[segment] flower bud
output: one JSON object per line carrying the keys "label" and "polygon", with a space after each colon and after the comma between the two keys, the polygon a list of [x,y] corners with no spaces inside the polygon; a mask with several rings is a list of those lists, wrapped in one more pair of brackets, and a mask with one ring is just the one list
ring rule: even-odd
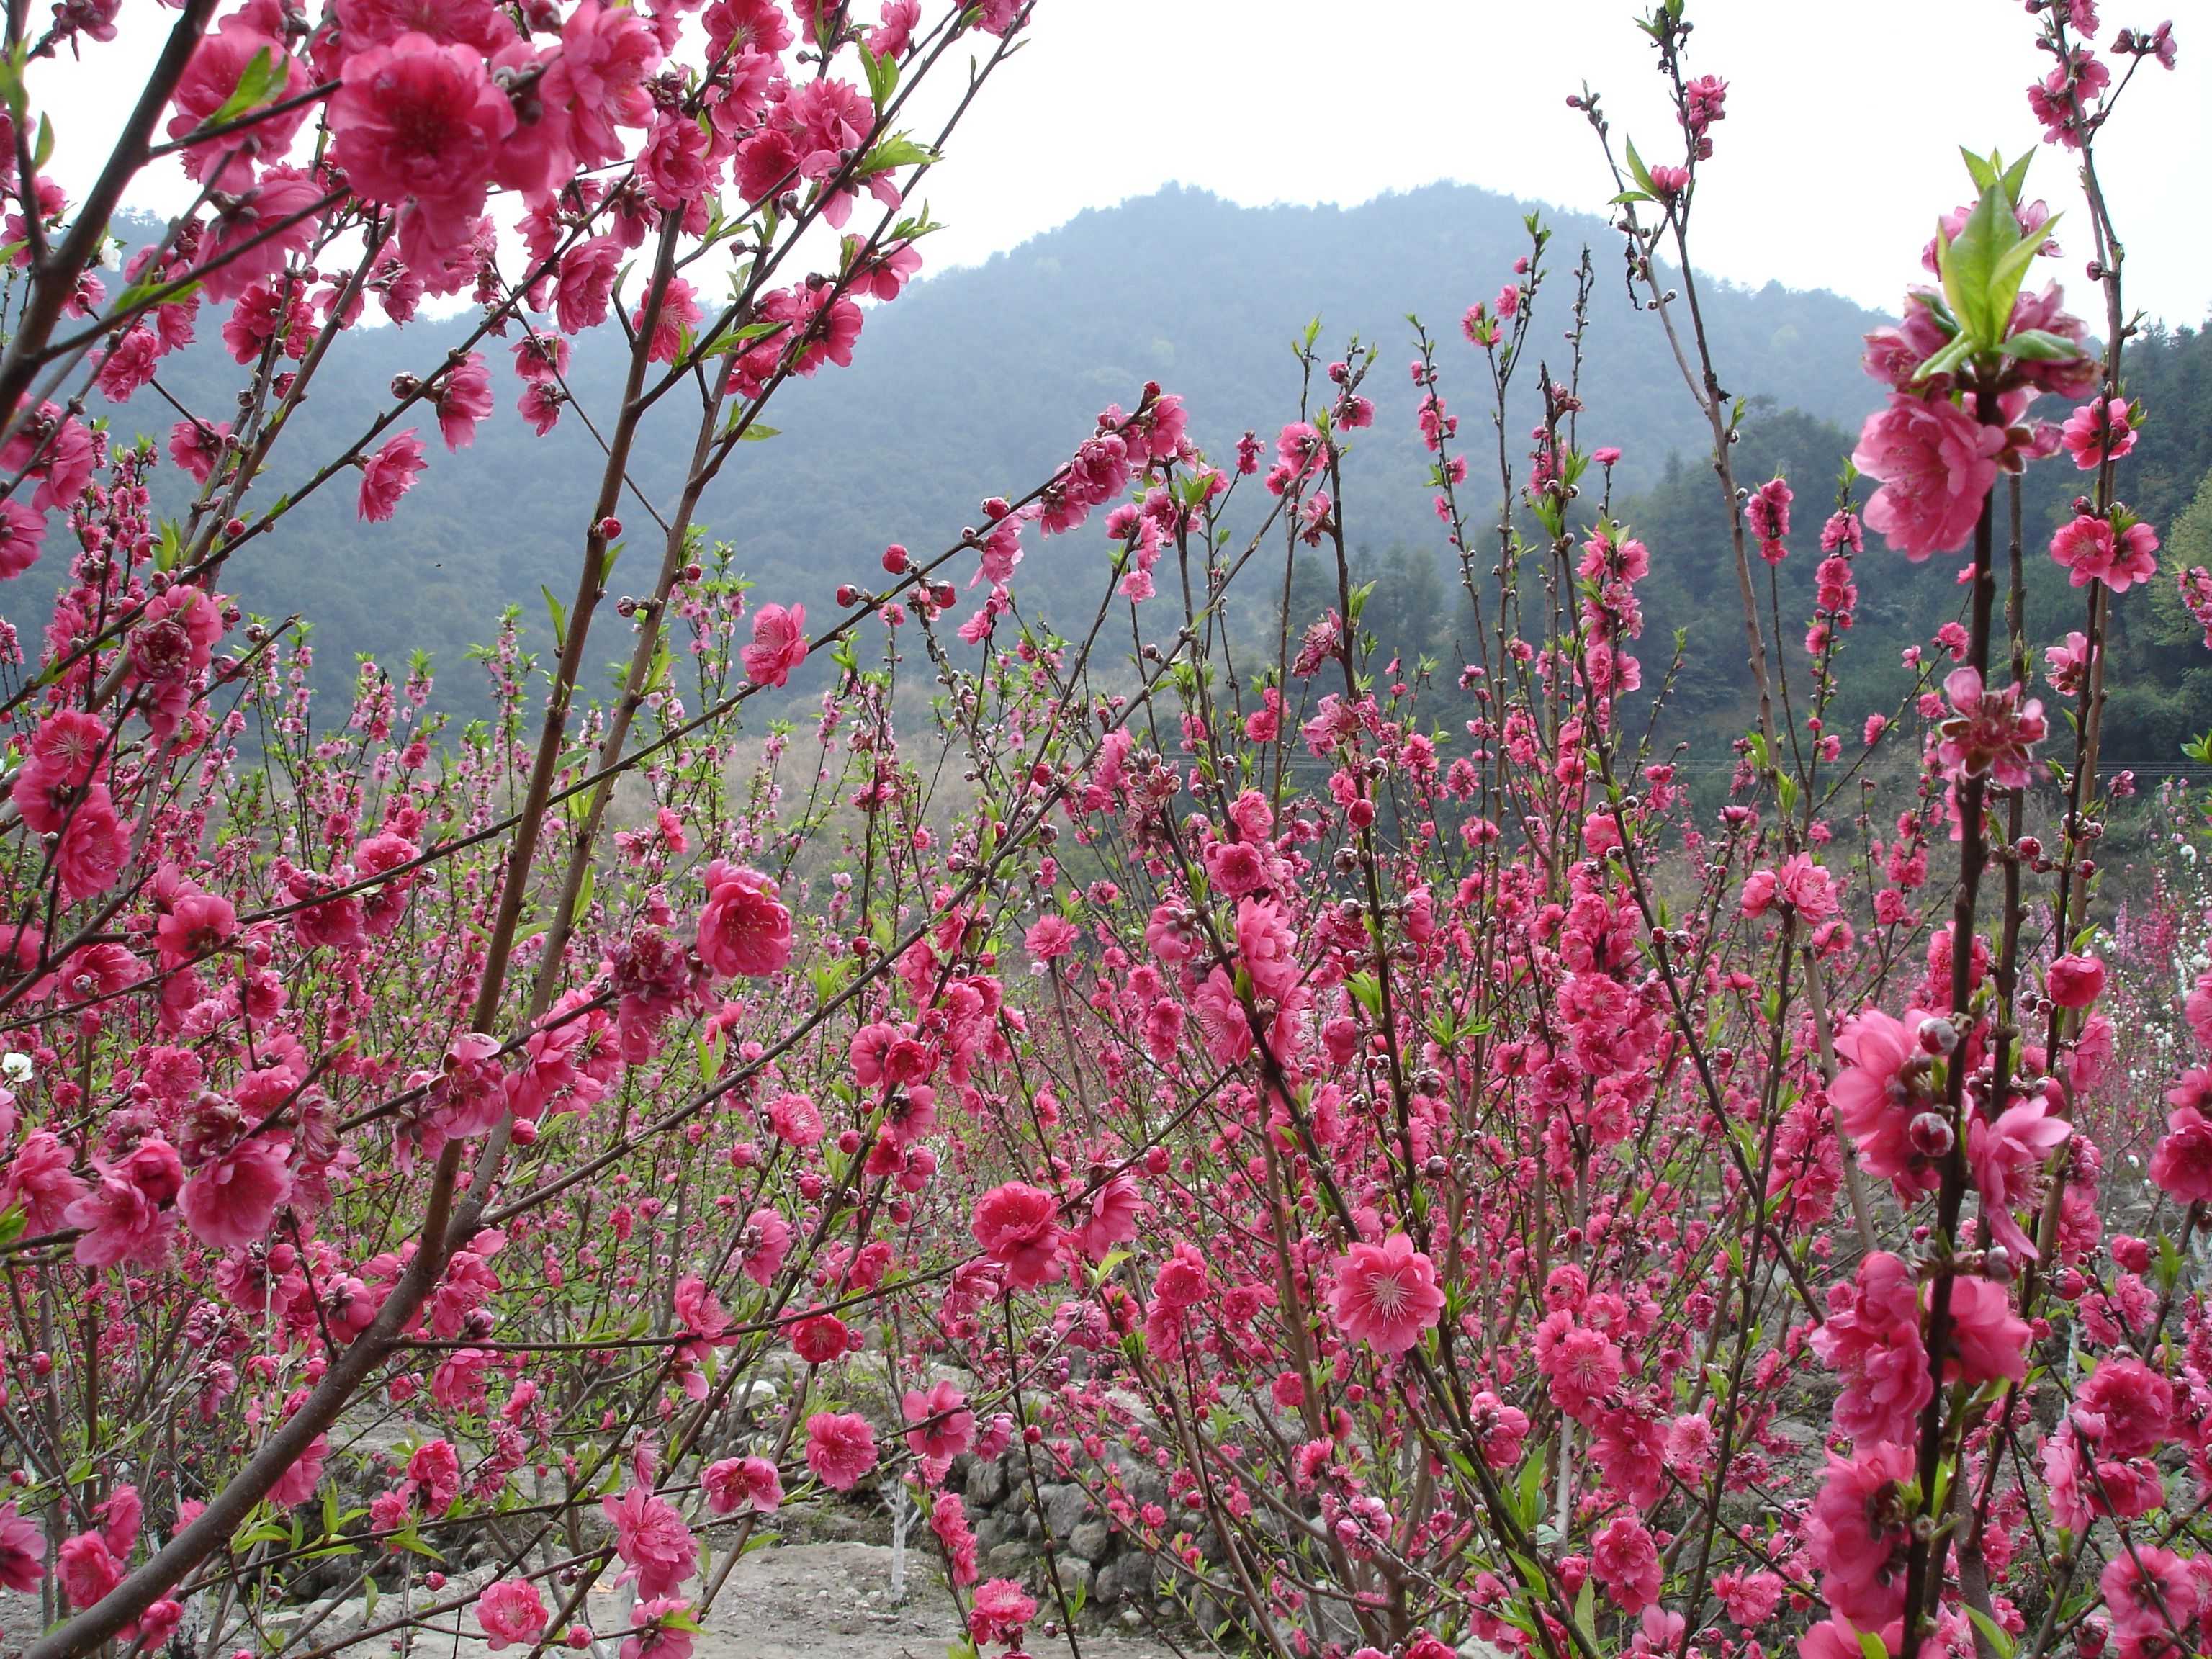
{"label": "flower bud", "polygon": [[887,572],[895,575],[903,573],[908,566],[908,552],[902,545],[892,544],[887,547],[881,558],[882,566]]}
{"label": "flower bud", "polygon": [[1924,1158],[1939,1158],[1951,1152],[1955,1138],[1951,1125],[1940,1113],[1927,1111],[1916,1115],[1908,1124],[1908,1139],[1915,1152]]}
{"label": "flower bud", "polygon": [[1958,1031],[1948,1019],[1931,1015],[1922,1021],[1917,1035],[1921,1048],[1928,1054],[1933,1055],[1948,1055],[1955,1049],[1958,1041]]}

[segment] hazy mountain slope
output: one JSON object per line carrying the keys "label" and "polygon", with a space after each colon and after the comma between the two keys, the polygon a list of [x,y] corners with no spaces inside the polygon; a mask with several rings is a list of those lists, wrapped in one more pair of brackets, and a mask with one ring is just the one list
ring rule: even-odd
{"label": "hazy mountain slope", "polygon": [[[1200,441],[1224,453],[1247,427],[1269,432],[1295,413],[1298,376],[1289,343],[1317,315],[1329,356],[1354,332],[1382,349],[1369,388],[1379,406],[1347,488],[1348,522],[1360,542],[1434,544],[1425,453],[1413,426],[1409,311],[1441,338],[1446,389],[1469,441],[1489,441],[1483,363],[1459,336],[1458,318],[1474,299],[1494,295],[1528,245],[1523,204],[1470,187],[1438,185],[1352,207],[1240,208],[1200,191],[1173,188],[1076,219],[985,264],[921,281],[895,305],[872,308],[854,365],[787,388],[769,416],[781,435],[743,448],[703,503],[708,532],[734,543],[765,596],[826,605],[837,581],[871,571],[884,542],[939,546],[975,520],[980,498],[1038,483],[1085,435],[1108,402],[1133,403],[1148,378],[1186,397]],[[432,651],[452,686],[459,651],[490,634],[501,604],[520,602],[542,635],[541,580],[567,598],[579,535],[599,477],[599,452],[573,410],[553,436],[538,440],[518,420],[507,351],[491,345],[501,409],[471,449],[448,456],[425,420],[432,464],[392,523],[357,524],[350,473],[297,508],[288,531],[240,554],[224,580],[255,611],[313,622],[325,684],[346,677],[357,651],[395,660],[414,647]],[[1613,237],[1597,220],[1561,215],[1547,258],[1538,349],[1563,377],[1574,265],[1587,239],[1594,263],[1584,440],[1625,448],[1624,486],[1656,483],[1668,450],[1703,446],[1694,414],[1656,320],[1631,310]],[[1707,322],[1735,392],[1765,395],[1850,424],[1874,400],[1854,362],[1858,335],[1877,319],[1836,295],[1708,285]],[[340,341],[258,499],[295,489],[381,407],[394,374],[434,369],[453,325],[361,328]],[[196,347],[165,368],[163,385],[209,418],[225,418],[237,377],[211,311]],[[673,497],[690,447],[678,395],[644,434],[633,475],[660,501]],[[1030,597],[1092,585],[1102,544],[1094,533],[1045,544],[1022,571]],[[574,374],[591,408],[611,403],[621,340],[605,330],[580,342]],[[3,599],[9,616],[27,623],[62,574],[55,559]],[[111,416],[118,430],[167,432],[173,413],[148,392]],[[622,514],[642,550],[647,515],[627,501]],[[1523,409],[1508,428],[1517,456],[1528,420]]]}

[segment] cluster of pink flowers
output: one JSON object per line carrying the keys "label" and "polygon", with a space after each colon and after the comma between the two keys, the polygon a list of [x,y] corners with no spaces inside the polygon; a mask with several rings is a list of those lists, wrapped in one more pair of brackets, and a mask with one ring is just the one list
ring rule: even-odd
{"label": "cluster of pink flowers", "polygon": [[2118,594],[2156,575],[2159,538],[2148,524],[2128,518],[2117,526],[2111,518],[2082,514],[2060,527],[2050,544],[2053,561],[2069,570],[2071,585],[2079,588],[2097,581]]}

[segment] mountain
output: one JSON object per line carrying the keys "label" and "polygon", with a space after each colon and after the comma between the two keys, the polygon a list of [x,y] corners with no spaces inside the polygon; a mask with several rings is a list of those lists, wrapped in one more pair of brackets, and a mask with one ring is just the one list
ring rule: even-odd
{"label": "mountain", "polygon": [[[703,500],[698,521],[766,599],[827,610],[839,581],[881,580],[876,556],[892,540],[923,551],[953,543],[988,495],[1028,489],[1066,459],[1109,402],[1132,407],[1147,379],[1185,397],[1197,441],[1224,460],[1248,428],[1267,436],[1297,412],[1300,370],[1292,347],[1316,318],[1323,364],[1355,337],[1380,352],[1365,388],[1378,407],[1346,470],[1345,520],[1402,654],[1453,658],[1458,570],[1443,554],[1414,413],[1410,312],[1427,325],[1473,474],[1464,501],[1486,517],[1494,465],[1486,362],[1459,334],[1468,304],[1496,295],[1528,247],[1528,204],[1468,186],[1439,185],[1350,207],[1243,207],[1176,186],[1074,219],[988,261],[916,282],[896,304],[871,307],[852,367],[787,385],[769,412],[779,435],[742,447]],[[469,449],[448,455],[425,420],[432,463],[391,523],[357,523],[351,473],[296,508],[287,530],[241,552],[223,580],[252,611],[312,622],[323,690],[342,692],[357,652],[397,665],[416,647],[433,654],[446,707],[481,712],[480,681],[461,658],[520,603],[529,647],[547,641],[539,583],[566,601],[600,465],[593,438],[574,410],[544,440],[521,424],[507,349],[489,341],[501,407]],[[1571,373],[1566,333],[1583,246],[1592,267],[1579,432],[1584,445],[1620,447],[1614,506],[1654,550],[1643,658],[1656,681],[1679,627],[1689,636],[1678,720],[1739,731],[1747,717],[1739,603],[1701,424],[1656,318],[1635,311],[1622,280],[1619,240],[1598,218],[1553,213],[1529,354],[1505,421],[1509,450],[1521,467],[1542,358],[1554,380]],[[1880,399],[1856,362],[1861,335],[1882,319],[1838,296],[1705,279],[1705,321],[1728,389],[1753,410],[1737,458],[1740,483],[1787,471],[1799,493],[1797,554],[1781,570],[1784,647],[1793,650],[1810,601],[1811,542],[1861,419]],[[2161,526],[2183,514],[2212,463],[2212,341],[2183,329],[2131,346],[2130,378],[2154,412],[2122,487]],[[264,503],[300,484],[386,405],[393,375],[434,370],[456,324],[360,327],[341,337],[257,498]],[[1958,604],[1946,561],[1916,568],[1870,547],[1839,720],[1895,704],[1898,649],[1927,639]],[[2168,605],[2120,642],[2138,658],[2122,700],[2128,755],[2171,752],[2172,731],[2212,724],[2212,684]],[[1087,617],[1105,580],[1104,540],[1097,526],[1030,545],[1016,593],[1065,623]],[[2078,598],[2040,552],[2076,483],[2063,460],[2030,472],[2031,624],[2077,627]],[[198,343],[164,366],[163,386],[207,417],[223,418],[238,375],[210,313]],[[691,445],[679,392],[646,426],[631,476],[657,501],[673,498]],[[622,370],[620,336],[607,329],[579,340],[570,376],[590,411],[611,404]],[[53,558],[0,596],[18,626],[33,623],[61,571]],[[149,392],[111,415],[118,429],[166,432],[173,414]],[[653,559],[649,517],[625,501],[635,566]],[[650,579],[626,568],[610,584],[617,595]],[[604,623],[607,657],[623,648],[620,624]]]}
{"label": "mountain", "polygon": [[[1148,378],[1185,397],[1199,441],[1224,459],[1247,428],[1269,434],[1296,413],[1299,374],[1291,344],[1317,317],[1324,362],[1354,336],[1381,349],[1367,387],[1379,410],[1348,474],[1346,519],[1364,544],[1437,544],[1409,375],[1412,312],[1438,340],[1444,387],[1483,477],[1487,371],[1457,326],[1473,301],[1495,295],[1528,247],[1526,204],[1471,187],[1442,185],[1352,206],[1243,208],[1180,186],[1078,217],[985,263],[916,282],[896,304],[870,307],[854,365],[787,386],[769,412],[780,436],[744,447],[707,495],[698,518],[767,598],[826,606],[839,580],[868,580],[886,543],[941,548],[977,520],[981,499],[1040,483],[1085,436],[1109,402],[1133,407]],[[295,507],[287,530],[240,552],[223,584],[261,615],[301,614],[314,625],[320,682],[337,690],[359,652],[393,663],[420,647],[440,665],[442,699],[473,702],[474,676],[456,673],[464,648],[490,635],[503,605],[526,603],[526,625],[544,641],[540,582],[566,599],[600,456],[574,410],[549,438],[535,438],[515,414],[507,352],[488,342],[501,407],[468,450],[447,455],[425,421],[432,464],[391,523],[356,523],[350,473]],[[1547,214],[1553,232],[1532,352],[1564,379],[1576,264],[1587,242],[1595,271],[1583,387],[1585,441],[1622,447],[1624,486],[1656,483],[1669,451],[1702,447],[1701,430],[1655,319],[1634,313],[1621,282],[1617,239],[1595,217]],[[1874,315],[1832,295],[1708,283],[1707,322],[1736,391],[1852,424],[1875,400],[1853,356]],[[256,499],[295,490],[384,406],[393,375],[434,370],[454,324],[356,327],[337,344]],[[209,312],[198,343],[164,366],[163,386],[206,418],[224,419],[238,374]],[[1026,599],[1095,593],[1103,544],[1094,530],[1033,546],[1018,589]],[[632,475],[658,501],[673,497],[690,447],[678,395],[647,426]],[[579,340],[572,375],[589,409],[604,409],[619,384],[621,338],[607,329]],[[173,414],[149,392],[111,415],[117,430],[166,433]],[[52,561],[0,600],[21,626],[61,574]],[[627,501],[623,512],[641,550],[647,516]],[[1534,404],[1510,416],[1516,455]],[[1534,360],[1520,375],[1525,398],[1538,382]]]}
{"label": "mountain", "polygon": [[[1065,458],[1108,402],[1131,406],[1148,378],[1185,398],[1198,441],[1224,459],[1247,428],[1267,436],[1297,413],[1299,372],[1291,347],[1316,317],[1324,364],[1353,336],[1381,350],[1365,389],[1378,404],[1376,427],[1360,437],[1347,479],[1347,521],[1358,538],[1378,544],[1438,541],[1414,414],[1410,312],[1438,339],[1443,387],[1480,477],[1490,437],[1486,365],[1458,331],[1468,305],[1495,295],[1528,247],[1525,204],[1466,186],[1440,185],[1353,206],[1239,208],[1204,192],[1175,187],[1075,219],[981,265],[942,275],[874,314],[852,370],[818,380],[775,416],[783,436],[748,453],[733,496],[708,503],[719,533],[734,532],[766,572],[787,561],[844,572],[892,539],[936,546],[975,520],[981,496],[1026,487]],[[1702,428],[1655,319],[1633,313],[1621,281],[1617,239],[1595,218],[1546,216],[1554,232],[1531,350],[1564,380],[1576,259],[1588,242],[1595,275],[1583,384],[1585,441],[1622,447],[1626,487],[1656,479],[1669,449],[1703,444]],[[1878,401],[1855,363],[1860,335],[1881,319],[1832,295],[1715,286],[1710,308],[1716,345],[1747,395],[1762,394],[1852,425]],[[1030,555],[1044,574],[1096,561],[1100,540],[1081,536]],[[1517,459],[1535,404],[1517,399],[1512,444]],[[1534,397],[1537,362],[1519,375],[1523,400]],[[809,501],[827,478],[835,494]]]}

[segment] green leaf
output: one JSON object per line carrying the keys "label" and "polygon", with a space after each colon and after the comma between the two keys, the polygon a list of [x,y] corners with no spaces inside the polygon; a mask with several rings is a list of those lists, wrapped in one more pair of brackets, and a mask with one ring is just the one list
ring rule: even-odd
{"label": "green leaf", "polygon": [[2010,230],[2016,240],[1999,258],[1990,277],[1990,302],[1998,327],[2005,326],[2028,268],[2063,216],[2054,215],[2033,235],[2021,235],[2009,204],[2003,210]]}
{"label": "green leaf", "polygon": [[875,173],[937,161],[939,152],[902,134],[897,134],[884,140],[863,157],[857,169],[859,175],[864,177]]}
{"label": "green leaf", "polygon": [[34,171],[43,173],[54,151],[56,140],[50,117],[42,112],[34,147],[33,161]]}
{"label": "green leaf", "polygon": [[1870,1632],[1857,1632],[1859,1643],[1867,1659],[1889,1659],[1888,1650],[1881,1636]]}
{"label": "green leaf", "polygon": [[541,590],[550,616],[556,650],[564,651],[567,626],[565,610],[547,585],[541,583]]}
{"label": "green leaf", "polygon": [[1349,976],[1346,981],[1346,987],[1372,1017],[1380,1019],[1382,1008],[1382,994],[1379,981],[1374,975],[1364,972]]}
{"label": "green leaf", "polygon": [[27,1224],[27,1213],[21,1203],[19,1201],[9,1205],[4,1212],[0,1212],[0,1246],[11,1243],[24,1234]]}
{"label": "green leaf", "polygon": [[258,49],[240,77],[234,93],[204,125],[209,127],[222,127],[275,97],[289,82],[290,70],[289,58],[276,57],[265,46]]}
{"label": "green leaf", "polygon": [[757,423],[747,426],[739,435],[740,441],[748,442],[763,441],[781,435],[779,428]]}
{"label": "green leaf", "polygon": [[2154,1267],[2154,1277],[2162,1291],[2170,1294],[2179,1280],[2182,1268],[2182,1258],[2171,1237],[2161,1228],[2158,1237],[2159,1252]]}
{"label": "green leaf", "polygon": [[753,342],[764,337],[786,331],[789,325],[781,322],[757,322],[727,331],[719,337],[706,355],[711,356],[739,355]]}
{"label": "green leaf", "polygon": [[1517,1516],[1523,1531],[1533,1530],[1540,1510],[1541,1487],[1543,1474],[1541,1460],[1530,1455],[1524,1463],[1517,1484]]}
{"label": "green leaf", "polygon": [[879,58],[860,45],[858,48],[873,104],[879,114],[884,110],[898,84],[900,71],[896,59],[888,55]]}
{"label": "green leaf", "polygon": [[1966,1610],[1975,1626],[1990,1643],[2001,1659],[2010,1659],[2014,1649],[2012,1637],[1986,1614],[1969,1605]]}
{"label": "green leaf", "polygon": [[1632,139],[1625,140],[1626,158],[1631,173],[1643,191],[1656,196],[1656,189],[1650,173],[1638,153]]}
{"label": "green leaf", "polygon": [[27,110],[27,92],[23,73],[31,42],[27,31],[25,37],[4,58],[0,58],[0,100],[3,100],[15,125],[20,131],[26,123]]}
{"label": "green leaf", "polygon": [[2022,330],[2008,337],[2003,344],[2007,355],[2014,358],[2039,361],[2070,361],[2083,355],[2080,347],[2071,341],[2043,330]]}
{"label": "green leaf", "polygon": [[1944,295],[1960,323],[1961,338],[1969,342],[1968,352],[1989,349],[1996,345],[2003,319],[1990,318],[1988,305],[1990,279],[1999,259],[2017,241],[2017,227],[1993,190],[1982,192],[1955,238],[1939,227],[1936,239],[1939,273]]}
{"label": "green leaf", "polygon": [[1923,362],[1919,368],[1917,378],[1923,381],[1953,372],[1975,353],[1974,342],[1963,331],[1937,353]]}
{"label": "green leaf", "polygon": [[590,908],[594,893],[596,876],[596,866],[586,865],[569,915],[569,924],[572,928],[579,925]]}
{"label": "green leaf", "polygon": [[1522,1575],[1532,1591],[1540,1598],[1548,1595],[1548,1586],[1541,1571],[1534,1561],[1518,1552],[1508,1551],[1508,1555]]}

